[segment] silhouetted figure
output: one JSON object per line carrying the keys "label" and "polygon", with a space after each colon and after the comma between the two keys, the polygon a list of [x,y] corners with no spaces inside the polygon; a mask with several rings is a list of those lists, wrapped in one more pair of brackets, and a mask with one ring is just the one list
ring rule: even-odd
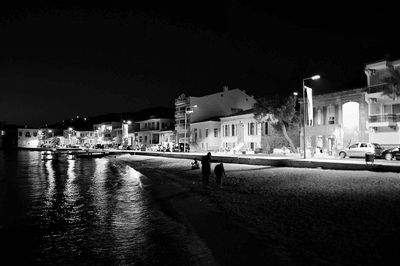
{"label": "silhouetted figure", "polygon": [[208,151],[207,155],[203,156],[201,162],[202,166],[203,186],[208,186],[209,178],[209,177],[211,173],[211,153],[209,152]]}
{"label": "silhouetted figure", "polygon": [[195,169],[199,169],[200,168],[199,163],[197,160],[198,159],[194,159],[194,160],[191,165],[192,167],[190,168]]}
{"label": "silhouetted figure", "polygon": [[224,176],[226,178],[224,167],[222,162],[215,166],[214,171],[216,178],[216,183],[217,187],[222,188],[222,177]]}

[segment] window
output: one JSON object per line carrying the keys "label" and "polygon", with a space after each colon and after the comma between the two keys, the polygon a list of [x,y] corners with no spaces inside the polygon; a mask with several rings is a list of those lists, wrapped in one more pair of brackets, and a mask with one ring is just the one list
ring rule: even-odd
{"label": "window", "polygon": [[209,137],[208,136],[209,130],[207,129],[205,129],[205,138]]}
{"label": "window", "polygon": [[265,127],[265,135],[269,135],[269,126],[268,122],[266,122],[264,123]]}
{"label": "window", "polygon": [[253,123],[248,123],[248,135],[255,135],[255,123],[251,122]]}
{"label": "window", "polygon": [[367,147],[367,143],[361,143],[360,147]]}
{"label": "window", "polygon": [[386,105],[382,106],[384,107],[384,114],[392,114],[392,106],[390,105]]}
{"label": "window", "polygon": [[349,145],[349,149],[353,149],[358,147],[358,144],[354,144],[350,146]]}
{"label": "window", "polygon": [[370,115],[380,115],[380,110],[381,104],[379,103],[370,103]]}
{"label": "window", "polygon": [[395,104],[393,105],[392,106],[392,110],[393,114],[397,114],[400,113],[400,104]]}
{"label": "window", "polygon": [[30,132],[28,130],[25,134],[25,137],[30,138],[31,136]]}
{"label": "window", "polygon": [[217,138],[218,136],[218,128],[214,128],[214,137]]}
{"label": "window", "polygon": [[147,136],[144,136],[144,142],[147,143]]}
{"label": "window", "polygon": [[22,132],[20,132],[22,131],[18,132],[18,134],[21,138],[22,136]]}
{"label": "window", "polygon": [[333,105],[329,105],[328,108],[328,124],[335,124],[335,107]]}
{"label": "window", "polygon": [[229,128],[228,125],[225,125],[224,128],[224,135],[225,137],[228,136],[229,132],[228,131]]}
{"label": "window", "polygon": [[317,112],[317,125],[322,125],[322,113],[321,109],[318,109]]}
{"label": "window", "polygon": [[235,126],[233,123],[231,126],[231,135],[234,136],[235,136]]}
{"label": "window", "polygon": [[33,137],[37,137],[37,132],[35,130],[33,133]]}
{"label": "window", "polygon": [[202,132],[200,128],[199,130],[199,139],[203,138],[202,137]]}

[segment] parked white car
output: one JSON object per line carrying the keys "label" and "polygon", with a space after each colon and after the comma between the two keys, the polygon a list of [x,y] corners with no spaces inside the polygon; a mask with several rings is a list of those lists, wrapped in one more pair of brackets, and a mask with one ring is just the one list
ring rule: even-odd
{"label": "parked white car", "polygon": [[380,157],[381,155],[382,149],[380,145],[376,143],[363,142],[359,142],[349,146],[349,147],[340,151],[339,154],[340,158],[351,157],[365,157],[366,152],[367,153],[373,153],[376,157]]}

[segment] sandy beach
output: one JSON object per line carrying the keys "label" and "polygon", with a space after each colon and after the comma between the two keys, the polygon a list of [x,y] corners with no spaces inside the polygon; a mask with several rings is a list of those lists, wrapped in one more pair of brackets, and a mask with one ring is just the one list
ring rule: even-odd
{"label": "sandy beach", "polygon": [[[398,173],[378,173],[366,171],[346,171],[299,168],[281,168],[232,164],[225,164],[226,176],[223,189],[216,188],[213,175],[208,189],[201,186],[201,170],[191,170],[190,160],[131,155],[123,155],[115,159],[132,167],[147,177],[143,182],[145,187],[152,193],[161,210],[167,215],[172,217],[198,236],[210,250],[212,256],[193,258],[193,264],[224,265],[390,265],[400,258],[397,248],[400,244],[400,177]],[[217,164],[213,161],[212,168]]]}

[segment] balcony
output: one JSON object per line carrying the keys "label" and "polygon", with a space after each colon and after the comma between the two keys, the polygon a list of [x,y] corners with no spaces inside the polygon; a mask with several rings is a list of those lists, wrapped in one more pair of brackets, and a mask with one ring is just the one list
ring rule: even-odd
{"label": "balcony", "polygon": [[179,111],[175,112],[175,118],[177,119],[186,117],[185,116],[185,112],[183,111]]}
{"label": "balcony", "polygon": [[387,114],[383,115],[377,115],[369,116],[368,121],[370,123],[374,123],[391,122],[400,122],[400,115],[392,114]]}
{"label": "balcony", "polygon": [[175,99],[175,106],[185,105],[189,105],[189,99],[187,98],[177,98],[179,99]]}

